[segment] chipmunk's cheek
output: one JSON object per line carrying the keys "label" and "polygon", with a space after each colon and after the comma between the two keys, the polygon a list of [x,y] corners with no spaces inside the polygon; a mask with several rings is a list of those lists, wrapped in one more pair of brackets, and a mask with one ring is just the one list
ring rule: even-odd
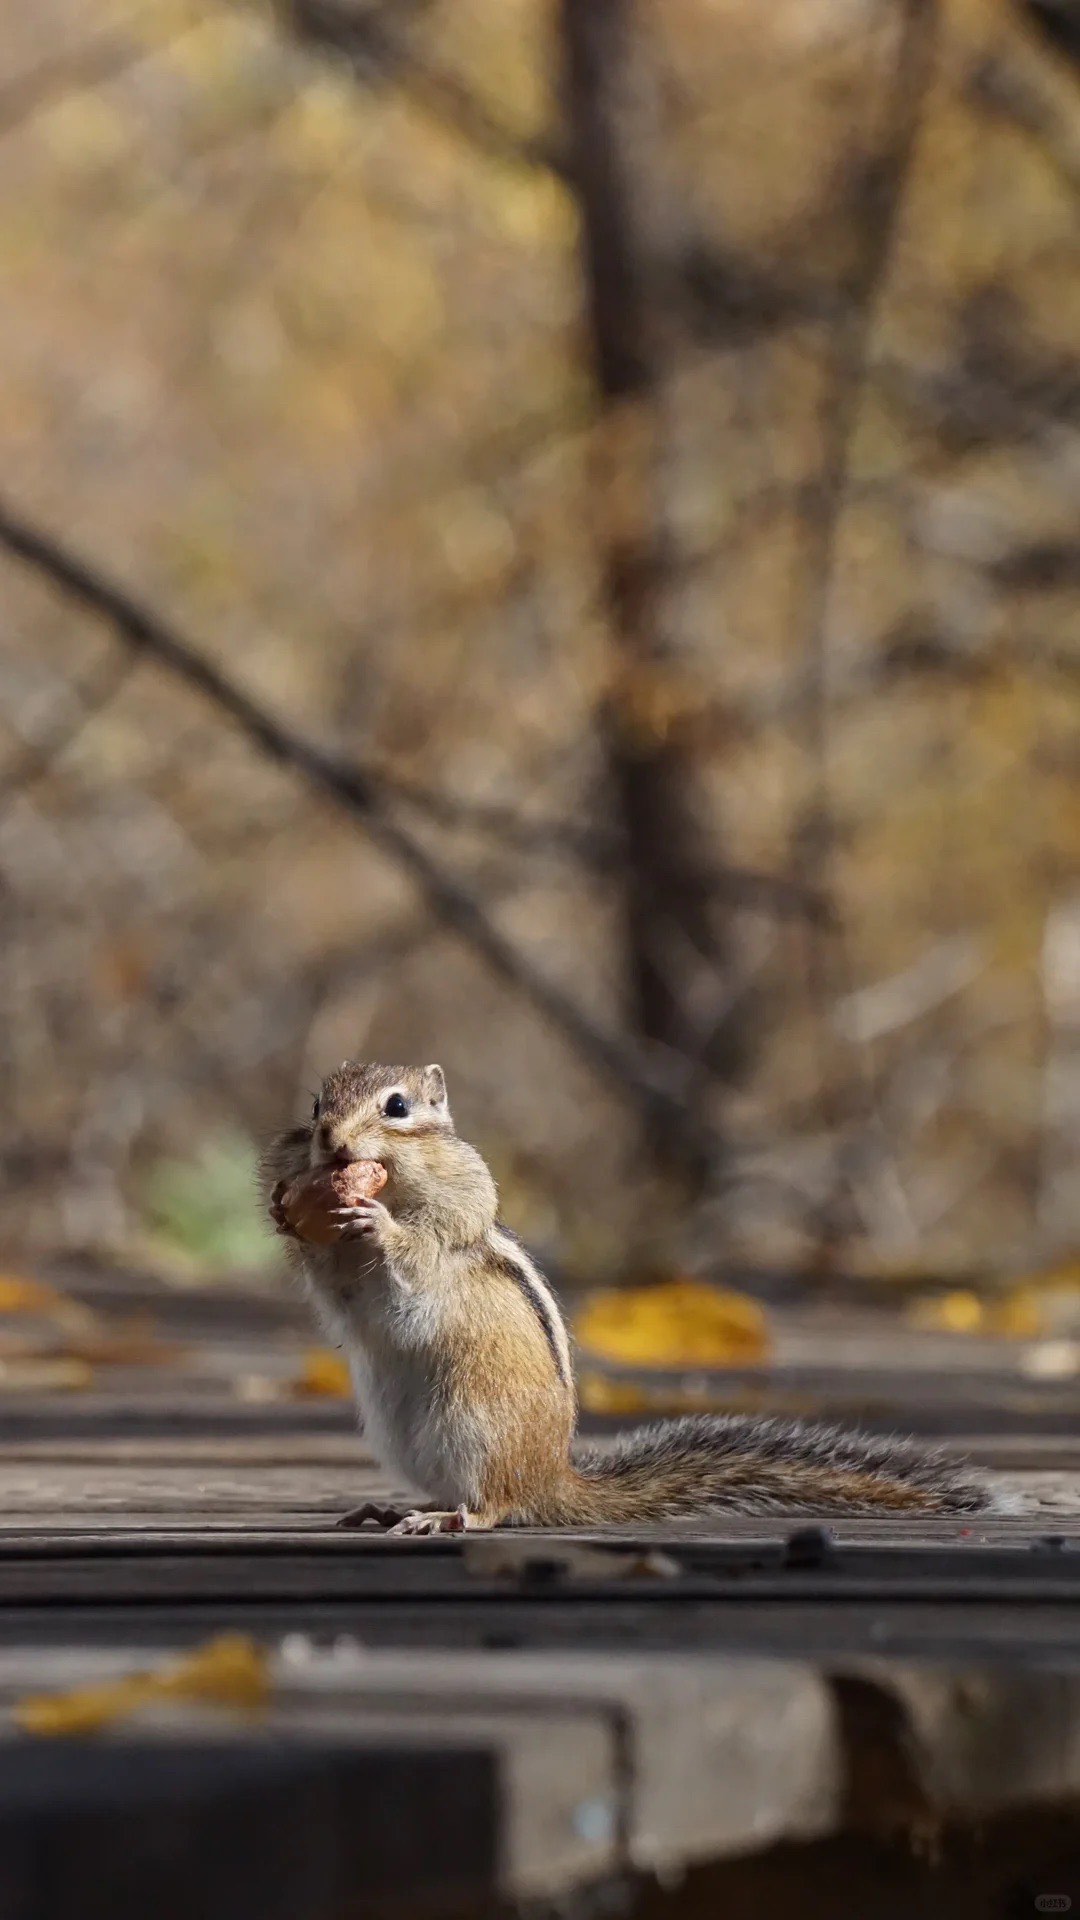
{"label": "chipmunk's cheek", "polygon": [[347,1154],[353,1161],[374,1162],[385,1164],[382,1148],[384,1144],[380,1139],[360,1134],[348,1137],[340,1143],[343,1154]]}

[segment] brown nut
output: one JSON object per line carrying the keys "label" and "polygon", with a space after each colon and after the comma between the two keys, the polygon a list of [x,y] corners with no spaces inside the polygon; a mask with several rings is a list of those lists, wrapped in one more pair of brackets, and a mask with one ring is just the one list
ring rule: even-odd
{"label": "brown nut", "polygon": [[375,1199],[386,1185],[388,1176],[386,1168],[376,1160],[359,1160],[332,1170],[330,1174],[330,1183],[341,1204],[352,1205],[363,1199]]}
{"label": "brown nut", "polygon": [[341,1244],[339,1225],[330,1217],[334,1209],[376,1197],[388,1181],[386,1169],[374,1160],[359,1160],[343,1166],[305,1174],[284,1192],[280,1203],[290,1226],[300,1238],[313,1244],[328,1246]]}

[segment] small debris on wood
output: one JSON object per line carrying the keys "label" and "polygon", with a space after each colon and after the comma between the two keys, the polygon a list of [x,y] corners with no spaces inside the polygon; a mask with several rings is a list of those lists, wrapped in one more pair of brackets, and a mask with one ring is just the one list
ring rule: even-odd
{"label": "small debris on wood", "polygon": [[602,1582],[677,1578],[682,1571],[676,1558],[657,1549],[605,1548],[552,1538],[551,1543],[499,1535],[466,1537],[462,1549],[466,1572],[473,1577],[507,1579],[524,1583],[545,1584],[569,1581]]}

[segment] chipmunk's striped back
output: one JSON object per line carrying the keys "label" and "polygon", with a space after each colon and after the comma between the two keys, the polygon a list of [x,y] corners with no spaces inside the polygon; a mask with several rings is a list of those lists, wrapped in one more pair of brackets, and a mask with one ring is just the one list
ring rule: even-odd
{"label": "chipmunk's striped back", "polygon": [[572,1361],[569,1341],[561,1313],[550,1287],[516,1236],[499,1221],[488,1234],[488,1244],[500,1268],[511,1276],[530,1304],[542,1329],[560,1379],[569,1390],[573,1387]]}

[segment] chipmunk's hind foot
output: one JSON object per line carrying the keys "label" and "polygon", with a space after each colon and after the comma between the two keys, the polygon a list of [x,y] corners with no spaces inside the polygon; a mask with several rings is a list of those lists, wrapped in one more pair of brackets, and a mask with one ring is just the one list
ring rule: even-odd
{"label": "chipmunk's hind foot", "polygon": [[360,1530],[370,1522],[381,1531],[401,1537],[412,1537],[460,1533],[479,1524],[478,1517],[470,1512],[464,1504],[453,1510],[443,1510],[430,1507],[406,1510],[373,1502],[366,1502],[341,1516],[335,1524],[339,1529]]}
{"label": "chipmunk's hind foot", "polygon": [[471,1524],[475,1526],[475,1519],[463,1504],[452,1511],[430,1511],[418,1510],[404,1514],[390,1530],[394,1535],[415,1537],[439,1534],[456,1534],[464,1532]]}

